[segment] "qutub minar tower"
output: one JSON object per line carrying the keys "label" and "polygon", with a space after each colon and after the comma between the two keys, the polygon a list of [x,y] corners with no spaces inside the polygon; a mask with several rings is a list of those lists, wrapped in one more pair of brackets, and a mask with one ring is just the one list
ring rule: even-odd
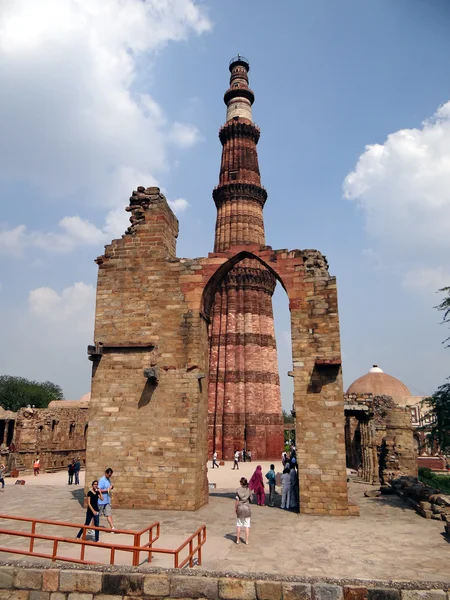
{"label": "qutub minar tower", "polygon": [[[215,294],[210,332],[210,359],[208,401],[209,425],[208,436],[210,453],[216,451],[221,459],[231,460],[235,451],[245,449],[255,458],[262,459],[278,457],[284,442],[283,422],[272,304],[272,297],[276,283],[276,277],[257,260],[247,258],[234,266],[222,281]],[[262,188],[256,147],[260,136],[259,128],[252,121],[253,92],[249,87],[248,76],[249,62],[239,55],[230,61],[230,86],[223,97],[227,108],[225,125],[220,129],[219,137],[223,147],[219,183],[212,193],[217,210],[214,252],[223,252],[236,245],[247,244],[265,245],[263,209],[267,196],[266,190]]]}
{"label": "qutub minar tower", "polygon": [[219,135],[223,147],[219,181],[213,195],[217,210],[214,250],[205,257],[179,258],[175,250],[180,224],[159,187],[138,186],[133,190],[127,208],[130,224],[121,238],[112,240],[96,260],[98,267],[94,337],[87,350],[93,365],[86,454],[86,481],[92,480],[111,465],[116,484],[113,498],[114,507],[174,510],[197,510],[209,501],[207,466],[214,450],[228,461],[236,450],[247,449],[256,460],[280,457],[284,441],[272,299],[276,282],[282,286],[288,299],[291,324],[293,398],[301,513],[336,516],[356,514],[348,502],[344,426],[344,408],[336,279],[329,272],[327,259],[316,249],[274,249],[265,242],[263,210],[267,195],[261,184],[256,147],[260,134],[252,119],[253,94],[248,85],[249,62],[239,55],[230,62],[230,86],[224,97],[228,115]]}

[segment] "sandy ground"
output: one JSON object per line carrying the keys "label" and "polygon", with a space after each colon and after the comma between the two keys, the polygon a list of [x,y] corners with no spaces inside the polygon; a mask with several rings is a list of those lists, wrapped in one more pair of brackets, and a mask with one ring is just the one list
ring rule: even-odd
{"label": "sandy ground", "polygon": [[[241,476],[250,477],[257,463],[241,463],[239,472],[233,470],[230,462],[219,469],[212,469],[209,462],[208,480],[217,487],[210,490],[210,503],[194,513],[146,510],[113,510],[116,527],[135,530],[143,528],[157,519],[161,524],[161,537],[155,546],[174,549],[201,525],[206,523],[208,536],[204,551],[202,569],[251,572],[260,571],[293,575],[374,579],[450,581],[449,556],[449,541],[443,534],[443,522],[423,519],[396,497],[364,498],[364,491],[371,486],[350,482],[349,487],[350,498],[360,506],[361,516],[344,518],[305,516],[276,508],[252,506],[250,546],[235,544],[234,492]],[[12,485],[13,481],[7,478],[5,492],[0,495],[0,513],[76,523],[84,523],[83,486],[68,486],[66,472],[25,477],[25,486]],[[100,534],[103,542],[125,544],[131,543],[131,537],[121,534],[105,533]],[[95,548],[87,551],[87,560],[108,562],[109,551]],[[2,533],[0,540],[1,547],[25,547],[20,538]],[[30,531],[30,524],[0,520],[0,528]],[[173,565],[171,557],[156,553],[152,566],[168,567]],[[68,536],[67,529],[40,525],[38,532]],[[79,556],[79,547],[68,543],[61,546],[63,556]],[[130,564],[130,555],[122,552],[117,555],[117,563]],[[20,558],[3,552],[0,557]],[[263,473],[269,469],[269,463],[263,462]],[[120,477],[113,483],[120,488]],[[35,547],[46,548],[42,542]],[[80,480],[84,483],[83,471]]]}

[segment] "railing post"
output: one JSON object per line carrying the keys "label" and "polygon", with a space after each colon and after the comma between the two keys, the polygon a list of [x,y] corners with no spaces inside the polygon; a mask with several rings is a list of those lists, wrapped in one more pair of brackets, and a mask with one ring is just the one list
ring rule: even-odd
{"label": "railing post", "polygon": [[58,544],[58,540],[56,539],[55,538],[53,545],[53,549],[52,562],[55,562],[56,560]]}
{"label": "railing post", "polygon": [[198,553],[197,551],[198,559],[198,566],[201,566],[202,562],[202,551],[201,534],[201,530],[198,534],[197,542],[198,546]]}
{"label": "railing post", "polygon": [[[148,541],[149,547],[152,548],[153,540],[153,527],[149,530]],[[149,551],[148,556],[148,562],[149,564],[152,560],[152,553],[153,552]]]}
{"label": "railing post", "polygon": [[[138,550],[137,550],[133,552],[133,556],[132,565],[136,567],[139,566],[139,554],[140,554]],[[141,537],[139,533],[135,533],[134,536],[134,546],[140,546],[140,537]]]}
{"label": "railing post", "polygon": [[[34,537],[31,537],[30,540],[30,547],[29,551],[32,552],[33,552],[34,548]],[[35,534],[36,528],[36,521],[33,521],[31,527],[31,533],[34,534]]]}
{"label": "railing post", "polygon": [[178,568],[179,563],[179,558],[178,551],[174,553],[174,566],[177,570],[179,567]]}
{"label": "railing post", "polygon": [[191,539],[189,543],[189,567],[192,568],[193,566],[193,540]]}
{"label": "railing post", "polygon": [[110,559],[110,564],[112,565],[114,564],[115,554],[115,548],[113,547],[111,548]]}

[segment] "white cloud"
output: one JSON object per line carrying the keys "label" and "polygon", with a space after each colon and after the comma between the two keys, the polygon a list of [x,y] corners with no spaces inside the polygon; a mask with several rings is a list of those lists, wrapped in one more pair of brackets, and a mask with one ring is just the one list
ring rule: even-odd
{"label": "white cloud", "polygon": [[[110,243],[112,239],[120,238],[129,225],[129,214],[121,207],[108,212],[104,226],[100,229],[92,223],[77,216],[65,217],[58,222],[59,231],[46,233],[39,231],[28,232],[25,225],[21,225],[11,230],[4,229],[0,231],[0,254],[22,257],[28,248],[35,248],[52,253],[65,253],[73,251],[77,246],[96,246]],[[172,201],[168,199],[168,203],[174,212],[179,215],[190,206],[187,200],[179,198]]]}
{"label": "white cloud", "polygon": [[[135,89],[139,60],[151,65],[152,56],[170,41],[185,40],[193,33],[198,35],[210,29],[210,23],[203,9],[193,0],[45,0],[38,2],[4,0],[0,5],[0,89],[7,90],[0,105],[0,177],[10,181],[25,181],[42,189],[48,197],[61,198],[82,190],[89,199],[101,201],[111,207],[123,206],[122,185],[127,173],[138,172],[146,176],[129,185],[126,194],[138,184],[151,185],[156,173],[168,168],[167,151],[170,143],[185,148],[199,140],[198,130],[192,125],[171,122],[148,92]],[[139,80],[140,87],[150,84]]]}
{"label": "white cloud", "polygon": [[423,290],[427,292],[435,292],[450,284],[450,270],[449,268],[438,266],[440,267],[424,267],[409,271],[405,275],[403,279],[403,284],[406,288],[418,291]]}
{"label": "white cloud", "polygon": [[179,214],[183,212],[190,206],[187,200],[186,200],[182,198],[179,198],[172,201],[169,200],[168,203],[172,209],[176,214]]}
{"label": "white cloud", "polygon": [[[65,288],[60,294],[52,288],[48,287],[41,287],[33,290],[29,293],[28,304],[31,315],[49,323],[57,323],[66,322],[70,328],[78,329],[82,326],[83,329],[92,328],[95,302],[95,288],[91,285],[86,284],[82,282],[77,282],[72,286]],[[83,327],[84,323],[87,327]]]}
{"label": "white cloud", "polygon": [[450,250],[450,152],[450,101],[439,108],[431,118],[424,121],[420,128],[400,130],[389,135],[383,144],[368,145],[360,157],[354,170],[346,178],[344,184],[344,194],[346,198],[356,201],[363,211],[367,232],[376,242],[375,253],[384,264],[390,264],[406,273],[404,283],[407,287],[416,289],[424,285],[435,286],[442,277],[447,278],[446,259]]}
{"label": "white cloud", "polygon": [[172,126],[170,134],[171,139],[175,145],[181,148],[189,148],[201,139],[200,134],[198,130],[195,126],[175,122]]}

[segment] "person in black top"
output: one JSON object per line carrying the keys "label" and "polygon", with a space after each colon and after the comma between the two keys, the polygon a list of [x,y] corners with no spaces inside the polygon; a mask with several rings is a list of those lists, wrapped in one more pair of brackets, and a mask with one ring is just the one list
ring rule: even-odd
{"label": "person in black top", "polygon": [[[93,519],[95,527],[100,527],[100,517],[99,513],[98,500],[103,498],[101,491],[98,488],[98,480],[93,480],[91,489],[88,492],[86,497],[87,499],[87,507],[85,525],[90,525]],[[99,540],[99,530],[95,529],[95,541],[98,542]],[[77,534],[77,538],[81,538],[83,531],[82,527]]]}
{"label": "person in black top", "polygon": [[72,485],[73,484],[73,480],[75,469],[75,459],[72,459],[71,464],[70,462],[67,468],[68,472],[68,485]]}

